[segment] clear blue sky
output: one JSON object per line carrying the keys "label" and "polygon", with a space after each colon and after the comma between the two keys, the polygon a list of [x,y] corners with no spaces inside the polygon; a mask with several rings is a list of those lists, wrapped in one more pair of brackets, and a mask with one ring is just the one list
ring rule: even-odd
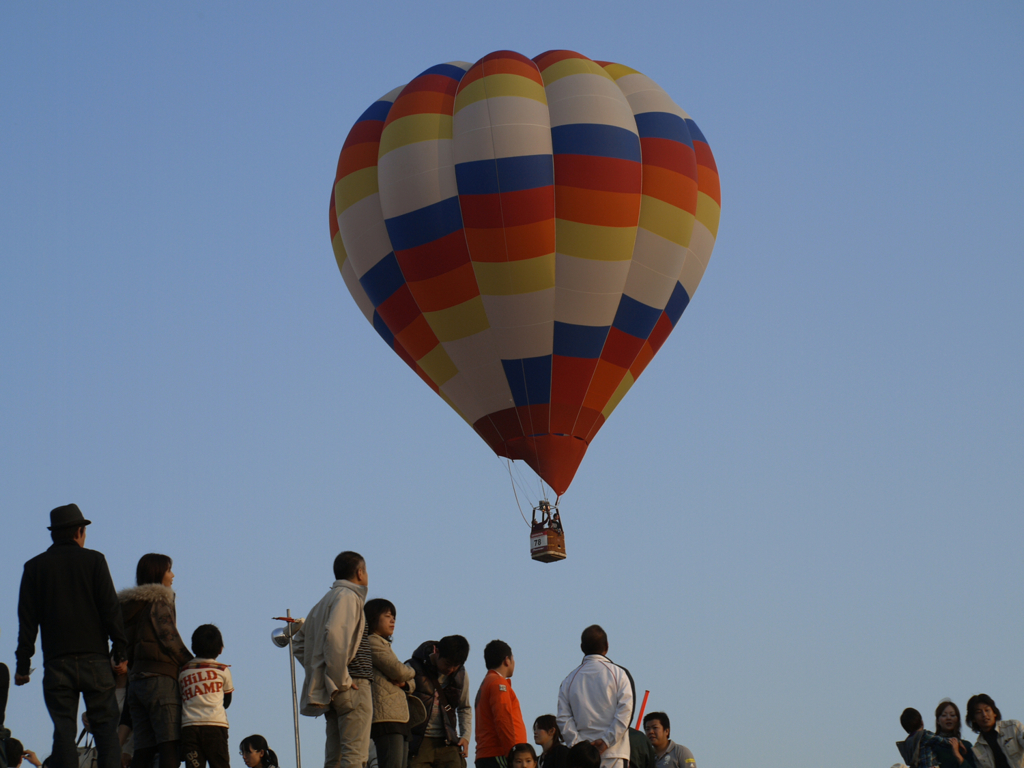
{"label": "clear blue sky", "polygon": [[[48,547],[47,511],[72,500],[94,521],[87,544],[105,553],[118,588],[131,585],[138,556],[153,550],[173,556],[181,635],[210,620],[221,626],[238,693],[230,712],[232,750],[249,733],[265,734],[287,768],[294,765],[287,656],[269,643],[273,615],[304,615],[329,587],[336,552],[355,548],[367,557],[371,594],[397,603],[396,651],[405,658],[420,641],[456,632],[470,639],[473,690],[483,674],[482,646],[496,636],[512,644],[518,664],[514,680],[527,720],[554,710],[558,683],[577,662],[580,629],[596,621],[609,631],[612,658],[627,666],[704,768],[744,765],[892,765],[900,711],[989,692],[1007,717],[1023,719],[1020,525],[1024,495],[1024,364],[1020,211],[1024,202],[1024,6],[1018,3],[604,2],[456,3],[5,4],[0,25],[0,499],[5,557],[0,566],[0,659],[13,666],[21,563]],[[437,62],[475,59],[504,47],[532,56],[556,47],[625,63],[653,77],[699,124],[715,152],[724,190],[721,229],[711,264],[680,326],[595,440],[562,506],[570,559],[554,566],[533,563],[505,464],[372,333],[346,291],[331,254],[326,210],[339,149],[351,124],[371,101]],[[32,684],[13,690],[7,723],[34,751],[50,753],[39,656]],[[305,766],[322,760],[324,721],[302,718]]]}

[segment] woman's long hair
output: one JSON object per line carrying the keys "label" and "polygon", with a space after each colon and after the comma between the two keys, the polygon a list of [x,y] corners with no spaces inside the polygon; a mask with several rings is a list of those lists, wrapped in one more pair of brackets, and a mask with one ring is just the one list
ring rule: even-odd
{"label": "woman's long hair", "polygon": [[536,719],[533,726],[534,729],[550,730],[554,731],[552,748],[558,744],[564,743],[562,735],[558,726],[556,716],[551,714],[545,714]]}
{"label": "woman's long hair", "polygon": [[263,752],[263,754],[260,765],[266,768],[278,768],[279,764],[277,756],[271,748],[270,750],[267,740],[261,735],[255,734],[242,740],[240,744],[240,750],[245,751],[252,751]]}
{"label": "woman's long hair", "polygon": [[[368,601],[364,604],[365,622],[367,634],[374,634],[376,630],[380,617],[384,614],[390,612],[393,616],[397,617],[396,609],[393,603],[383,598],[375,598]],[[385,639],[391,641],[391,635]]]}
{"label": "woman's long hair", "polygon": [[[954,736],[959,739],[961,736],[961,728],[962,720],[960,711],[957,705],[952,700],[946,699],[939,703],[935,711],[936,725],[936,733],[942,736]],[[952,707],[956,713],[957,719],[957,724],[954,730],[947,732],[942,729],[939,725],[939,715],[948,707]]]}
{"label": "woman's long hair", "polygon": [[172,561],[169,556],[155,553],[149,553],[140,557],[136,572],[136,581],[138,586],[149,584],[161,584],[164,576],[172,566]]}

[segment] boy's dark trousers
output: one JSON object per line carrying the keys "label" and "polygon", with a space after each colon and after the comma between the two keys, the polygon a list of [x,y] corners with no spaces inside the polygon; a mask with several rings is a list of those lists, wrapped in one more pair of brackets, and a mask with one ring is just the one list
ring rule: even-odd
{"label": "boy's dark trousers", "polygon": [[229,768],[228,728],[220,726],[183,726],[181,730],[181,740],[186,768],[206,768],[207,762],[211,768]]}

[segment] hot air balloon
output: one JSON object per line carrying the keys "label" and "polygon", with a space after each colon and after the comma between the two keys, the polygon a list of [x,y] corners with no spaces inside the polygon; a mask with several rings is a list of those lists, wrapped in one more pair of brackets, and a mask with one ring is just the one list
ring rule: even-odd
{"label": "hot air balloon", "polygon": [[709,145],[691,118],[650,78],[622,64],[594,61],[573,51],[555,50],[531,59],[511,51],[495,51],[475,63],[453,62],[433,66],[371,104],[351,128],[341,150],[330,205],[330,229],[335,256],[345,283],[365,317],[389,346],[502,457],[526,462],[559,497],[567,490],[592,439],[677,325],[706,269],[717,234],[720,208],[719,178]]}

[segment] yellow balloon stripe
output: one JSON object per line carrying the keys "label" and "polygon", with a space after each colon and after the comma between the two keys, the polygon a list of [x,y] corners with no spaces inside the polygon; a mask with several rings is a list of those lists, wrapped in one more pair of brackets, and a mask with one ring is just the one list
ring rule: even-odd
{"label": "yellow balloon stripe", "polygon": [[424,141],[452,139],[452,116],[433,113],[419,113],[400,118],[389,124],[383,132],[378,153],[379,158],[394,150],[406,145]]}
{"label": "yellow balloon stripe", "polygon": [[511,296],[530,293],[555,287],[555,253],[536,258],[506,262],[474,262],[473,266],[477,282],[482,295]]}
{"label": "yellow balloon stripe", "polygon": [[548,66],[542,73],[545,86],[549,86],[553,83],[565,77],[580,74],[587,74],[598,75],[612,81],[612,79],[605,69],[595,62],[589,59],[577,58],[567,58]]}
{"label": "yellow balloon stripe", "polygon": [[721,208],[711,197],[699,191],[697,205],[697,213],[696,218],[711,232],[713,236],[717,237]]}
{"label": "yellow balloon stripe", "polygon": [[455,306],[434,312],[423,312],[424,317],[441,343],[464,338],[486,330],[489,326],[485,310],[480,296],[476,296],[471,299]]}
{"label": "yellow balloon stripe", "polygon": [[607,227],[564,220],[556,218],[556,237],[558,252],[583,259],[602,261],[629,261],[632,257],[632,251],[636,235],[636,227]]}
{"label": "yellow balloon stripe", "polygon": [[472,83],[461,91],[456,98],[454,110],[456,114],[462,109],[469,105],[488,98],[505,97],[509,96],[527,98],[543,104],[547,104],[544,86],[519,75],[511,74],[496,74],[484,77]]}
{"label": "yellow balloon stripe", "polygon": [[335,186],[335,192],[336,210],[339,215],[354,204],[367,197],[378,192],[378,170],[376,166],[372,166],[350,173],[338,180]]}
{"label": "yellow balloon stripe", "polygon": [[687,212],[671,204],[654,197],[643,195],[640,216],[639,226],[683,247],[687,247],[690,242],[693,230],[694,216]]}

